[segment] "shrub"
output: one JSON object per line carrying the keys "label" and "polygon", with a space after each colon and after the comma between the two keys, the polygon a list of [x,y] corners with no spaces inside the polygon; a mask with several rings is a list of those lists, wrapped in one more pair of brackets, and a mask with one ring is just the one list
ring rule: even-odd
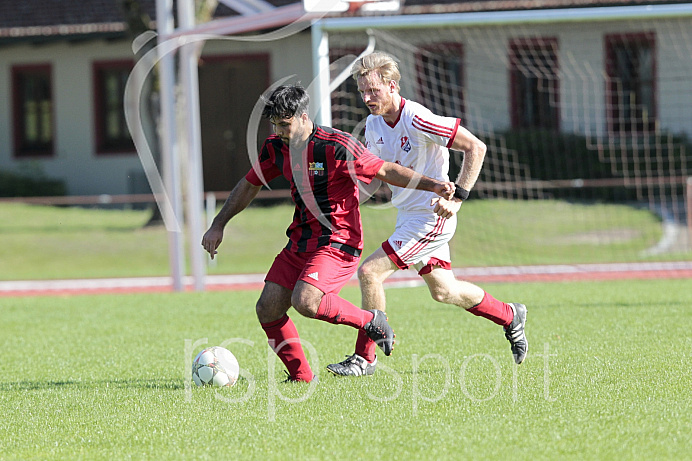
{"label": "shrub", "polygon": [[40,176],[32,176],[6,171],[0,171],[0,197],[22,197],[45,196],[62,196],[66,195],[66,186],[62,180],[53,179]]}

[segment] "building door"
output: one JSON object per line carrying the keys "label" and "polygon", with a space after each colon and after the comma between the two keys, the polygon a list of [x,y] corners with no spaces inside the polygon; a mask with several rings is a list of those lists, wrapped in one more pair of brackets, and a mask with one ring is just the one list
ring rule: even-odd
{"label": "building door", "polygon": [[[248,155],[247,142],[247,129],[251,112],[259,97],[269,87],[269,55],[203,57],[199,67],[200,104],[204,191],[230,191],[241,178],[245,176],[251,165]],[[257,135],[256,150],[260,148],[260,144],[270,133],[270,124],[262,118]]]}

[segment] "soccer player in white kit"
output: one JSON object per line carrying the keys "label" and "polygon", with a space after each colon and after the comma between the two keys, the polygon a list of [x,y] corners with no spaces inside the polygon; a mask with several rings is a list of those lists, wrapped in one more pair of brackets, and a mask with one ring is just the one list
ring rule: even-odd
{"label": "soccer player in white kit", "polygon": [[[384,160],[400,164],[424,175],[443,181],[448,181],[449,148],[464,152],[464,159],[456,185],[455,197],[448,201],[429,192],[392,187],[392,203],[398,210],[396,227],[393,234],[361,264],[358,274],[362,295],[362,308],[385,311],[386,303],[383,282],[398,270],[414,267],[426,283],[435,301],[459,306],[471,313],[486,318],[503,327],[516,363],[521,365],[529,347],[524,330],[527,310],[525,305],[518,303],[505,303],[497,300],[474,284],[456,279],[452,271],[449,243],[456,229],[458,211],[478,178],[486,151],[486,145],[461,125],[459,118],[438,116],[414,101],[404,99],[399,93],[400,72],[394,58],[383,52],[374,52],[357,60],[351,70],[352,77],[357,81],[360,94],[371,113],[366,120],[366,148]],[[374,374],[377,365],[376,344],[366,335],[359,333],[354,353],[341,362],[328,365],[327,370],[338,376],[360,376]]]}

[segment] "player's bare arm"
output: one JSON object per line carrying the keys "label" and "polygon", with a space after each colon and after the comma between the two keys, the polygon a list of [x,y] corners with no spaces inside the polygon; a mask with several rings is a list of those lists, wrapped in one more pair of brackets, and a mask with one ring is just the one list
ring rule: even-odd
{"label": "player's bare arm", "polygon": [[[460,126],[457,131],[455,138],[451,146],[452,149],[464,152],[464,157],[461,169],[458,177],[455,183],[466,193],[470,192],[477,180],[482,167],[487,149],[486,145],[470,132],[466,129]],[[446,218],[451,217],[458,213],[463,202],[461,198],[455,197],[450,200],[444,198],[434,199],[431,204],[434,204],[434,212],[439,216]]]}
{"label": "player's bare arm", "polygon": [[233,189],[226,200],[222,208],[215,217],[210,227],[204,235],[201,243],[203,247],[210,255],[213,259],[223,239],[224,228],[230,219],[246,208],[252,201],[260,191],[261,187],[253,185],[244,178],[242,178]]}
{"label": "player's bare arm", "polygon": [[390,162],[385,162],[375,176],[383,181],[396,186],[421,190],[431,191],[442,197],[449,199],[453,196],[454,190],[454,183],[439,181],[420,174],[406,167]]}
{"label": "player's bare arm", "polygon": [[459,126],[456,135],[450,149],[464,151],[464,158],[460,172],[456,182],[459,186],[467,191],[471,190],[475,184],[479,176],[484,160],[487,149],[486,145],[464,127]]}

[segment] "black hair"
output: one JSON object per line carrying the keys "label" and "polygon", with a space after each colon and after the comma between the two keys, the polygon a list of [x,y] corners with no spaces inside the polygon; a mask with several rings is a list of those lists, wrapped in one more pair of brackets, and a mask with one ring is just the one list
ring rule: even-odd
{"label": "black hair", "polygon": [[280,119],[285,118],[289,118],[302,115],[302,113],[308,113],[309,100],[309,96],[306,90],[299,84],[293,85],[283,85],[276,88],[269,97],[263,96],[262,98],[265,104],[263,111],[263,116],[267,118],[275,118]]}

